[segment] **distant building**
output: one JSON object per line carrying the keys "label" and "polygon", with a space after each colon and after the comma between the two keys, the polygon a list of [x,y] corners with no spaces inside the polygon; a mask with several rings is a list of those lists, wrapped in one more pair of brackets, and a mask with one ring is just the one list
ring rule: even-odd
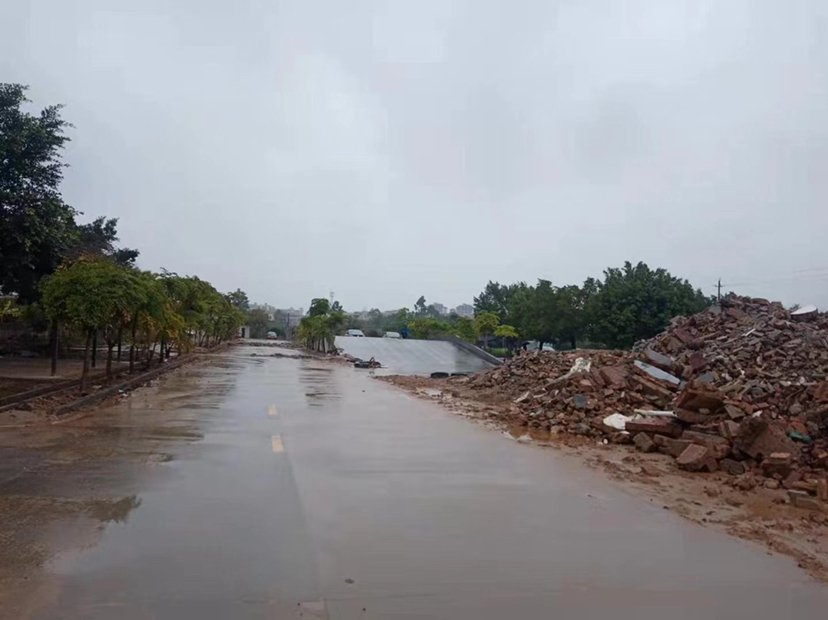
{"label": "distant building", "polygon": [[449,313],[449,309],[444,305],[440,303],[434,303],[433,306],[438,313],[442,315],[446,315]]}
{"label": "distant building", "polygon": [[459,316],[464,317],[468,317],[470,318],[474,316],[474,307],[470,304],[460,304],[452,311]]}
{"label": "distant building", "polygon": [[286,328],[296,327],[304,316],[304,308],[288,308],[286,309],[275,309],[274,314],[274,320],[284,322]]}

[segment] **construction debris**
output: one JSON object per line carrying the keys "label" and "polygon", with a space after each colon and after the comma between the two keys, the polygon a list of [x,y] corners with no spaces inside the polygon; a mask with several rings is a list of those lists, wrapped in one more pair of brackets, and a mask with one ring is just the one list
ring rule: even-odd
{"label": "construction debris", "polygon": [[780,303],[730,295],[708,310],[694,316],[675,318],[665,332],[626,351],[531,352],[522,354],[499,367],[468,379],[467,385],[485,396],[510,398],[509,412],[497,418],[537,430],[606,439],[614,443],[633,443],[640,451],[661,451],[676,458],[679,467],[688,471],[713,471],[721,469],[743,480],[736,488],[751,486],[745,477],[774,480],[768,487],[779,485],[803,492],[810,498],[828,484],[828,315],[811,310],[792,316]]}

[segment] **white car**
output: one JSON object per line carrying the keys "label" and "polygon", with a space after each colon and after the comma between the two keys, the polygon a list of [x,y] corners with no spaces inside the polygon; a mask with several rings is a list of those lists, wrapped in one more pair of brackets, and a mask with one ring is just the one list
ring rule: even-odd
{"label": "white car", "polygon": [[388,331],[386,332],[385,332],[383,336],[384,338],[399,339],[401,338],[401,336],[398,332]]}
{"label": "white car", "polygon": [[348,329],[345,334],[346,336],[355,337],[365,337],[364,332],[363,334],[362,330],[356,329]]}
{"label": "white car", "polygon": [[[528,341],[524,343],[524,348],[529,351],[534,351],[538,350],[539,345],[538,341]],[[548,343],[544,343],[542,349],[544,351],[554,352],[556,351],[552,344]]]}

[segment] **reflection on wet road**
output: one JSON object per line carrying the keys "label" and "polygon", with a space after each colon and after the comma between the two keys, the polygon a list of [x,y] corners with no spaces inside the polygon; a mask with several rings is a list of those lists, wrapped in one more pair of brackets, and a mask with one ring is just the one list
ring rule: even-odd
{"label": "reflection on wet road", "polygon": [[[163,462],[116,457],[96,466],[106,474],[100,485],[132,498],[109,516],[100,539],[83,550],[53,558],[47,567],[55,582],[40,618],[440,618],[463,619],[544,618],[612,618],[817,617],[828,603],[828,589],[814,583],[788,559],[767,556],[762,549],[690,524],[652,504],[625,494],[590,471],[553,452],[520,445],[425,402],[418,401],[351,368],[313,360],[259,359],[237,355],[220,358],[220,365],[193,369],[170,377],[153,398],[129,400],[62,432],[80,433],[77,440],[99,442],[83,434],[116,428],[112,440],[142,452],[149,436],[153,449],[171,457]],[[20,492],[34,492],[42,482],[21,484]],[[178,439],[167,438],[161,429],[185,433]],[[50,489],[71,486],[71,476]]]}

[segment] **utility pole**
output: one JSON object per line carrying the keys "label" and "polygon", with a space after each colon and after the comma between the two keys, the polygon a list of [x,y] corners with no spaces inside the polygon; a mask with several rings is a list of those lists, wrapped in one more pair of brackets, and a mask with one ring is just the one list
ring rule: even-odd
{"label": "utility pole", "polygon": [[721,298],[721,278],[718,279],[717,290],[717,301],[720,302]]}

